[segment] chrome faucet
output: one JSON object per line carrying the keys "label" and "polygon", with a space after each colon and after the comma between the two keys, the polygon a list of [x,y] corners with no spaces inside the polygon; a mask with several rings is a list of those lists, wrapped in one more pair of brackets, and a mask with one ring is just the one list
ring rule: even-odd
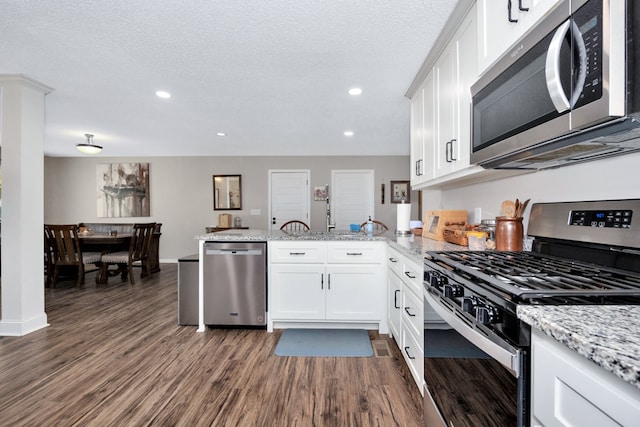
{"label": "chrome faucet", "polygon": [[331,214],[330,205],[329,190],[329,186],[325,184],[326,204],[326,231],[330,233],[331,229],[335,229],[336,227],[335,223],[331,225]]}

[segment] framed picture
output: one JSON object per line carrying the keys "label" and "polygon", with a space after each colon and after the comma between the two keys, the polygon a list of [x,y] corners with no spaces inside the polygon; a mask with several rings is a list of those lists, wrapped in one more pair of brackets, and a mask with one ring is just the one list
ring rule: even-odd
{"label": "framed picture", "polygon": [[314,201],[326,201],[327,199],[327,190],[325,186],[315,186],[314,189]]}
{"label": "framed picture", "polygon": [[214,204],[214,210],[242,210],[241,183],[241,175],[213,175],[213,182]]}
{"label": "framed picture", "polygon": [[149,163],[116,163],[114,164],[97,164],[96,169],[97,197],[97,216],[101,218],[136,217],[150,217]]}
{"label": "framed picture", "polygon": [[406,203],[410,203],[410,192],[409,181],[390,181],[391,191],[391,203],[402,203],[403,201]]}

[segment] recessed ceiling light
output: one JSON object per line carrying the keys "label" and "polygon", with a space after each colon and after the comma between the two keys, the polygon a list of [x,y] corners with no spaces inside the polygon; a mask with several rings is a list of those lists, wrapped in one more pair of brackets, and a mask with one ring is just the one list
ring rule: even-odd
{"label": "recessed ceiling light", "polygon": [[156,96],[160,97],[161,98],[167,99],[171,97],[171,94],[165,91],[160,91],[160,90],[155,92]]}
{"label": "recessed ceiling light", "polygon": [[350,89],[349,89],[348,93],[354,96],[362,94],[362,89],[357,87],[355,87]]}
{"label": "recessed ceiling light", "polygon": [[349,136],[349,137],[354,135],[354,132],[352,131],[345,131],[344,134],[345,136]]}
{"label": "recessed ceiling light", "polygon": [[216,135],[222,137],[226,136],[227,134],[224,132],[217,132]]}

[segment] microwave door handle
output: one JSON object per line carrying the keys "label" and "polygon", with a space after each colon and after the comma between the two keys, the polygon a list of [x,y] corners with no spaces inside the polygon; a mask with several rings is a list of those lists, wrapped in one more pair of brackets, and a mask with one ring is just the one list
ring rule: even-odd
{"label": "microwave door handle", "polygon": [[582,35],[576,23],[572,20],[571,26],[572,28],[572,38],[578,54],[578,75],[572,95],[571,100],[571,108],[573,108],[579,99],[583,91],[587,72],[587,49]]}
{"label": "microwave door handle", "polygon": [[570,109],[569,101],[565,95],[560,76],[560,57],[562,44],[565,37],[570,28],[571,20],[566,20],[556,31],[549,46],[546,58],[545,72],[547,88],[552,101],[557,111],[561,113]]}

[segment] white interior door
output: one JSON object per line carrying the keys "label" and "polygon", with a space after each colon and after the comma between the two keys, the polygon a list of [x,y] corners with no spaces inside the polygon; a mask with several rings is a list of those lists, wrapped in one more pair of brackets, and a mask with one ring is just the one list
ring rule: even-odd
{"label": "white interior door", "polygon": [[368,219],[370,215],[374,220],[374,170],[333,170],[331,178],[330,201],[332,216],[331,220],[336,226],[336,230],[349,230],[350,224],[360,224]]}
{"label": "white interior door", "polygon": [[303,221],[310,226],[309,212],[310,210],[310,189],[309,184],[310,170],[269,170],[270,201],[269,228],[272,230],[277,230],[286,222],[294,219]]}

